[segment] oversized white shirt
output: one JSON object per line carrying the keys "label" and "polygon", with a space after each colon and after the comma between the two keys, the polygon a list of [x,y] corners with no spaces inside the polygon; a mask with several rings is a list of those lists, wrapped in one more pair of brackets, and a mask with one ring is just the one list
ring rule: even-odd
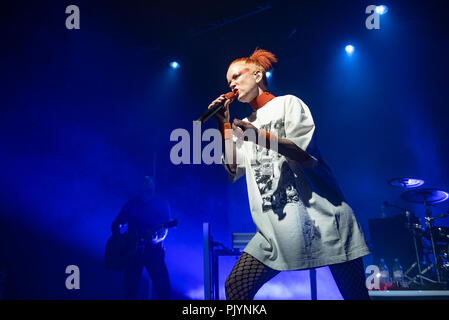
{"label": "oversized white shirt", "polygon": [[277,96],[262,107],[243,120],[251,123],[256,127],[291,141],[311,156],[315,166],[309,166],[290,159],[272,150],[268,150],[252,142],[242,140],[234,133],[236,144],[237,168],[234,174],[225,166],[232,183],[246,173],[246,178],[251,214],[257,229],[256,234],[243,250],[274,270],[295,270],[313,268],[348,261],[369,254],[362,231],[351,208],[345,201],[342,193],[330,169],[321,157],[316,143],[314,122],[309,109],[303,101],[293,95]]}

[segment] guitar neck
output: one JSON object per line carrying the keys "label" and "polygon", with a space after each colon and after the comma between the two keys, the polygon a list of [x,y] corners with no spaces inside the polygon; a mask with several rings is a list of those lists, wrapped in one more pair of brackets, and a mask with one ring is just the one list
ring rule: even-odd
{"label": "guitar neck", "polygon": [[166,229],[170,228],[175,227],[178,225],[178,220],[176,219],[174,220],[172,220],[154,229],[153,232],[155,232],[162,229]]}

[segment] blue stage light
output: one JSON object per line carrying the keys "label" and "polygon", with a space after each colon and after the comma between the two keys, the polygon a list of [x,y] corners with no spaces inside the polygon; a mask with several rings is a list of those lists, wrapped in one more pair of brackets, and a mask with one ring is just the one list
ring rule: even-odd
{"label": "blue stage light", "polygon": [[381,6],[377,6],[375,10],[376,12],[377,13],[381,15],[386,14],[388,11],[388,7],[384,5],[379,5]]}
{"label": "blue stage light", "polygon": [[269,79],[272,77],[272,72],[271,71],[267,71],[266,74],[266,78]]}
{"label": "blue stage light", "polygon": [[180,66],[178,62],[174,61],[170,63],[171,68],[176,69],[178,69]]}
{"label": "blue stage light", "polygon": [[348,55],[352,55],[355,49],[354,46],[350,45],[347,45],[345,48],[345,50]]}

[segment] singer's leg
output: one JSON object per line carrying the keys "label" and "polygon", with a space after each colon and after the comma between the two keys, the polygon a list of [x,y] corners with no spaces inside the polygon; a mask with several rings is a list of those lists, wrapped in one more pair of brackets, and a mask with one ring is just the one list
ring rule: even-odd
{"label": "singer's leg", "polygon": [[259,261],[247,253],[243,252],[225,282],[226,296],[227,300],[252,300],[259,289],[267,282],[279,273],[279,271],[269,268]]}
{"label": "singer's leg", "polygon": [[370,300],[367,288],[365,282],[365,272],[362,258],[358,258],[347,262],[331,265],[329,265],[330,270],[339,289],[342,295],[344,300]]}

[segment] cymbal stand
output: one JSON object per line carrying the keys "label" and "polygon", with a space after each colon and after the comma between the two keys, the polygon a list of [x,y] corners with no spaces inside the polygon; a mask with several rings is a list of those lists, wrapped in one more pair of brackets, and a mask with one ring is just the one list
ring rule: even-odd
{"label": "cymbal stand", "polygon": [[[418,238],[418,234],[416,228],[411,220],[410,212],[406,211],[406,216],[408,220],[409,227],[412,231],[415,250],[416,257],[416,261],[405,271],[404,275],[409,281],[420,285],[424,285],[423,280],[427,281],[434,284],[441,284],[440,274],[438,268],[439,267],[438,258],[436,254],[434,238],[432,232],[432,221],[439,217],[431,217],[431,212],[426,205],[426,213],[427,217],[425,218],[426,222],[426,227],[431,233],[430,237],[431,241],[431,249],[432,253],[435,263],[428,266],[422,270],[421,265],[419,254],[417,238]],[[434,267],[436,271],[437,279],[438,280],[434,280],[424,275],[433,269]],[[413,277],[407,275],[413,270],[416,265],[418,270],[418,274]]]}
{"label": "cymbal stand", "polygon": [[430,237],[432,249],[433,259],[434,257],[434,264],[431,266],[435,266],[435,269],[438,283],[441,283],[439,268],[439,263],[437,253],[436,251],[434,238],[433,231],[433,226],[432,221],[436,218],[432,218],[431,215],[432,215],[431,211],[428,206],[427,202],[423,202],[426,209],[426,215],[425,219],[426,223],[426,227],[430,232]]}
{"label": "cymbal stand", "polygon": [[[412,278],[413,277],[406,276],[404,276],[412,282],[417,283],[417,278],[421,279],[419,284],[423,285],[423,280],[425,280],[429,282],[434,284],[438,284],[439,282],[435,280],[429,278],[425,276],[423,276],[435,266],[432,264],[427,267],[419,274],[418,274]],[[415,262],[409,269],[408,271],[412,269],[417,263]]]}
{"label": "cymbal stand", "polygon": [[[417,267],[419,276],[420,275],[422,275],[421,265],[420,260],[417,242],[417,232],[416,232],[414,227],[412,227],[413,223],[411,220],[411,216],[409,211],[407,209],[405,213],[407,218],[408,224],[408,228],[412,230],[413,239],[416,257],[416,262],[415,262],[408,268],[404,274],[405,277],[414,282],[417,282],[414,280],[416,277],[412,278],[408,276],[408,274],[416,265]],[[423,285],[423,278],[419,277],[420,281],[420,284]]]}

